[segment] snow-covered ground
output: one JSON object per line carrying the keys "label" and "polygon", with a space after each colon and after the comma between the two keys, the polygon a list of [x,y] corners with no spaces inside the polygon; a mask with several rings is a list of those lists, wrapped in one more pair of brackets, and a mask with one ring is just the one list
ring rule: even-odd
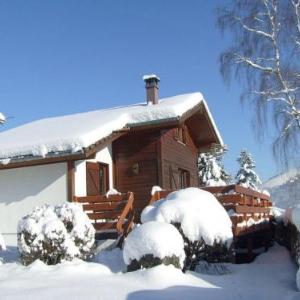
{"label": "snow-covered ground", "polygon": [[275,246],[266,253],[258,257],[252,264],[242,265],[226,265],[231,273],[223,275],[207,275],[190,272],[184,274],[173,266],[160,266],[147,270],[142,270],[130,273],[121,273],[124,268],[121,257],[121,251],[116,249],[111,252],[104,252],[97,257],[97,263],[89,263],[78,260],[71,262],[67,262],[54,266],[48,266],[38,261],[29,266],[25,267],[14,261],[14,252],[10,247],[9,252],[0,252],[0,256],[5,254],[5,259],[11,261],[0,265],[0,299],[40,299],[88,299],[131,300],[162,299],[167,300],[186,299],[190,300],[195,299],[233,300],[238,299],[250,300],[270,299],[275,300],[290,299],[300,299],[300,292],[296,291],[295,275],[297,270],[290,258],[288,251],[280,246]]}

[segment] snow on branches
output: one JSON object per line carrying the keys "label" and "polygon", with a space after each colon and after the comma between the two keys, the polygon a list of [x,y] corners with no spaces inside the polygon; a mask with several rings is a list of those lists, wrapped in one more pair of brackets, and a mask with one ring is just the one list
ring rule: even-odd
{"label": "snow on branches", "polygon": [[20,220],[18,226],[18,246],[21,257],[22,263],[28,265],[38,258],[45,263],[50,265],[58,263],[64,260],[71,260],[75,258],[87,259],[90,255],[94,244],[94,238],[95,230],[88,217],[79,204],[73,203],[65,203],[57,206],[44,205],[36,208],[31,212]]}
{"label": "snow on branches", "polygon": [[287,159],[287,154],[293,154],[294,149],[298,149],[298,144],[300,136],[300,59],[300,0],[272,0],[250,1],[246,0],[236,1],[232,0],[219,7],[218,14],[218,25],[221,30],[231,32],[233,37],[231,45],[220,55],[221,71],[224,79],[228,81],[233,77],[242,82],[245,87],[241,99],[255,104],[255,115],[258,132],[261,133],[265,125],[272,125],[277,131],[273,144],[274,153],[283,158]]}
{"label": "snow on branches", "polygon": [[219,186],[228,184],[231,180],[231,176],[225,171],[222,161],[223,156],[226,150],[225,148],[213,149],[209,152],[199,154],[198,163],[200,185],[205,186]]}
{"label": "snow on branches", "polygon": [[249,154],[246,150],[242,150],[237,160],[240,166],[240,168],[238,171],[236,176],[237,184],[242,185],[242,186],[256,190],[259,190],[259,186],[261,185],[261,181],[258,176],[254,171],[255,167],[255,163],[250,153]]}

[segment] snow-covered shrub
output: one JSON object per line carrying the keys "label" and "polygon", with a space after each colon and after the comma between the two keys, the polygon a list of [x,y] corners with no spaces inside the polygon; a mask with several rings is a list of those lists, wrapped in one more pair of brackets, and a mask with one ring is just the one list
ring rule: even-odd
{"label": "snow-covered shrub", "polygon": [[5,251],[6,249],[6,245],[3,237],[0,233],[0,251]]}
{"label": "snow-covered shrub", "polygon": [[150,268],[160,264],[170,265],[171,264],[178,268],[182,269],[183,267],[185,257],[183,240],[180,234],[174,226],[170,224],[159,222],[148,222],[137,227],[129,234],[125,241],[123,253],[123,257],[128,271],[132,271],[145,268]]}
{"label": "snow-covered shrub", "polygon": [[196,262],[202,259],[213,261],[222,261],[227,259],[229,254],[228,249],[231,243],[232,237],[232,224],[229,216],[224,208],[212,194],[206,191],[196,188],[187,188],[169,194],[166,198],[156,202],[144,209],[141,216],[141,221],[144,223],[151,221],[157,221],[172,224],[176,226],[184,239],[186,256],[185,267],[189,269],[193,268]]}
{"label": "snow-covered shrub", "polygon": [[242,150],[237,160],[240,166],[240,168],[237,173],[236,178],[236,183],[245,187],[249,188],[260,191],[259,190],[260,185],[261,187],[261,181],[257,174],[256,174],[254,170],[255,168],[255,163],[250,153],[249,154],[246,150]]}
{"label": "snow-covered shrub", "polygon": [[65,259],[71,261],[74,257],[85,259],[89,257],[94,244],[94,240],[95,230],[88,217],[79,204],[73,203],[63,203],[65,204],[55,206],[45,205],[35,208],[32,212],[25,216],[19,221],[18,228],[18,246],[22,261],[26,266],[35,260],[39,259],[47,264],[55,264],[60,262]]}

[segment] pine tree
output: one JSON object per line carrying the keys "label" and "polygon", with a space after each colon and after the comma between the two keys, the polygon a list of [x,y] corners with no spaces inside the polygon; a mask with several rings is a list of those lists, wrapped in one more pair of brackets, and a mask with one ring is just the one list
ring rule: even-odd
{"label": "pine tree", "polygon": [[231,176],[225,171],[222,161],[223,156],[226,151],[225,147],[219,148],[221,147],[214,147],[208,152],[199,154],[198,164],[200,184],[202,186],[219,186],[228,184],[231,180]]}
{"label": "pine tree", "polygon": [[242,150],[237,160],[240,166],[240,168],[236,176],[237,184],[242,185],[242,186],[256,190],[259,190],[259,186],[261,185],[261,181],[257,174],[256,174],[254,170],[255,168],[255,163],[250,153],[249,154],[246,150]]}

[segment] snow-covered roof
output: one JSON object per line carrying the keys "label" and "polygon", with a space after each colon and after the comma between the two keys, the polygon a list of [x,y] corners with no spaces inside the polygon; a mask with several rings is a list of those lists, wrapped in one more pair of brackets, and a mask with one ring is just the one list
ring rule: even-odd
{"label": "snow-covered roof", "polygon": [[175,120],[179,120],[183,115],[202,103],[210,120],[219,143],[223,143],[221,137],[208,109],[201,93],[192,93],[190,94],[185,94],[159,100],[158,105],[148,105],[144,103],[129,106],[119,107],[69,115],[38,120],[0,133],[0,160],[3,164],[9,163],[10,159],[23,159],[27,157],[45,157],[50,154],[58,155],[62,153],[79,153],[88,147],[110,135],[114,132],[127,127],[131,128],[145,124],[149,124]]}

